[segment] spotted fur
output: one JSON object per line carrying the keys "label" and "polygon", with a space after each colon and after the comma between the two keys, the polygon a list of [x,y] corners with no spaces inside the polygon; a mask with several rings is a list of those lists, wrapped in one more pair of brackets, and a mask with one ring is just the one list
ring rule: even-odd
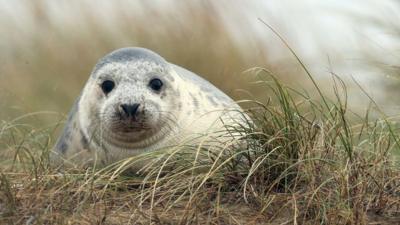
{"label": "spotted fur", "polygon": [[[149,50],[141,48],[124,48],[115,51],[101,58],[94,68],[81,94],[72,108],[65,127],[54,148],[53,161],[68,162],[81,165],[96,162],[107,164],[144,152],[151,151],[173,145],[206,132],[223,128],[223,124],[219,122],[223,116],[230,122],[234,116],[236,121],[241,117],[241,113],[226,113],[230,111],[241,112],[240,107],[230,98],[212,84],[195,74],[179,66],[169,63],[159,55]],[[139,104],[138,112],[132,120],[121,117],[120,104]],[[150,80],[156,78],[162,80],[163,86],[159,92],[152,91],[148,84]],[[105,80],[112,80],[115,84],[114,89],[105,95],[100,87]]]}

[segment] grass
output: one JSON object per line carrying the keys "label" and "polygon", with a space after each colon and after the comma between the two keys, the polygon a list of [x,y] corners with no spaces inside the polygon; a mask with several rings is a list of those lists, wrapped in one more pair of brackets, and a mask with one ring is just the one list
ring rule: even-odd
{"label": "grass", "polygon": [[[102,169],[68,170],[61,173],[49,166],[48,157],[55,125],[41,129],[32,128],[16,120],[2,125],[0,136],[2,148],[0,186],[0,202],[1,222],[13,224],[392,224],[400,222],[399,168],[393,154],[399,151],[399,137],[396,124],[388,119],[369,120],[369,110],[363,117],[348,112],[346,100],[346,87],[338,78],[334,76],[336,98],[332,99],[322,96],[324,103],[312,99],[307,94],[286,86],[264,69],[256,69],[251,72],[259,76],[258,85],[272,91],[269,100],[264,102],[247,102],[249,114],[255,122],[246,127],[227,129],[242,137],[241,144],[230,143],[225,148],[214,146],[182,146],[130,158]],[[127,168],[141,161],[149,163],[137,173],[133,173]]]}

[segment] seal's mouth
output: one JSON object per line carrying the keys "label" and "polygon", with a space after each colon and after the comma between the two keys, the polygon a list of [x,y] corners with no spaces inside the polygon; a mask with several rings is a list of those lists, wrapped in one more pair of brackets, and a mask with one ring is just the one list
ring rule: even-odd
{"label": "seal's mouth", "polygon": [[110,127],[112,132],[127,133],[138,132],[143,131],[151,129],[150,128],[144,124],[139,122],[127,121],[115,121]]}
{"label": "seal's mouth", "polygon": [[151,126],[150,128],[143,120],[139,120],[131,118],[123,118],[125,119],[120,119],[114,120],[110,127],[112,132],[125,133],[135,133],[142,132],[146,131],[151,130]]}

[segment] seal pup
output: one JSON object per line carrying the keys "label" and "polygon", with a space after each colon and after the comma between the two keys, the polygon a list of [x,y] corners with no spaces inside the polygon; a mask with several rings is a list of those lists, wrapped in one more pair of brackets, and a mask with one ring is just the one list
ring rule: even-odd
{"label": "seal pup", "polygon": [[88,80],[70,112],[65,126],[53,150],[53,161],[58,161],[54,158],[78,164],[87,164],[94,161],[99,162],[104,165],[141,153],[151,151],[165,147],[178,144],[184,140],[222,129],[228,124],[236,124],[244,121],[242,109],[229,97],[210,83],[197,75],[183,68],[168,62],[156,53],[144,48],[130,47],[116,50],[106,55],[97,62]]}

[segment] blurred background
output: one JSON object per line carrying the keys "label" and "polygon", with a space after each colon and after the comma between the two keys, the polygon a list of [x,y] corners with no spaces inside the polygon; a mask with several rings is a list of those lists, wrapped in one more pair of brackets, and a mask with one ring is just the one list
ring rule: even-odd
{"label": "blurred background", "polygon": [[[399,114],[400,81],[400,2],[393,0],[378,1],[374,0],[333,1],[311,0],[292,1],[288,0],[252,1],[187,1],[153,0],[142,1],[102,0],[92,1],[10,0],[0,0],[0,121],[6,121],[31,112],[48,111],[65,115],[80,92],[97,60],[107,53],[115,49],[128,46],[139,46],[154,50],[169,61],[189,69],[203,76],[236,100],[253,98],[248,91],[256,98],[266,98],[268,91],[252,83],[256,79],[244,71],[253,67],[265,67],[287,84],[314,93],[314,89],[300,65],[282,42],[262,21],[273,27],[288,43],[309,69],[324,90],[331,90],[333,84],[330,72],[335,73],[346,81],[352,107],[363,110],[369,103],[353,80],[357,81],[377,102],[389,114]],[[34,121],[45,122],[53,120],[45,115]]]}

